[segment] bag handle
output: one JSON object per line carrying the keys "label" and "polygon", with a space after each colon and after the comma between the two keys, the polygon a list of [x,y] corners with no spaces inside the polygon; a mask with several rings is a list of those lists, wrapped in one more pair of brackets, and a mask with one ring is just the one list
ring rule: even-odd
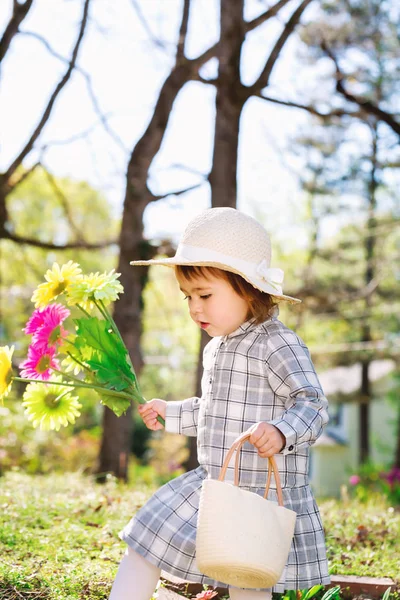
{"label": "bag handle", "polygon": [[[234,485],[238,487],[239,481],[239,453],[243,445],[250,437],[252,433],[244,432],[235,440],[230,448],[222,466],[218,480],[219,481],[224,481],[227,469],[234,452],[236,451],[235,467],[234,474]],[[268,474],[264,497],[266,500],[270,487],[272,472],[273,471],[275,480],[279,505],[283,507],[283,497],[279,471],[276,464],[275,458],[273,456],[268,458]]]}

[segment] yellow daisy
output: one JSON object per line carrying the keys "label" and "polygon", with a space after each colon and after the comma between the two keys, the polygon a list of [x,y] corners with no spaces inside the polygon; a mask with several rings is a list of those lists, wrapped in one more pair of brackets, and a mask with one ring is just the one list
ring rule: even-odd
{"label": "yellow daisy", "polygon": [[46,282],[39,285],[33,294],[31,299],[35,304],[35,308],[43,308],[56,298],[61,294],[68,290],[69,286],[80,278],[82,273],[80,266],[72,261],[69,261],[60,267],[58,263],[54,263],[51,269],[47,270],[45,276]]}
{"label": "yellow daisy", "polygon": [[87,276],[83,276],[73,283],[68,289],[68,296],[67,301],[69,305],[74,305],[78,304],[87,311],[91,311],[94,306],[94,300],[101,300],[106,306],[118,299],[120,293],[123,293],[123,287],[117,279],[121,276],[113,270],[108,273],[91,273]]}
{"label": "yellow daisy", "polygon": [[11,388],[12,384],[13,377],[12,372],[12,355],[14,350],[14,346],[10,347],[4,346],[0,348],[0,400],[7,396]]}
{"label": "yellow daisy", "polygon": [[81,405],[78,401],[78,396],[72,396],[70,391],[59,385],[53,385],[38,383],[30,383],[27,387],[23,396],[23,403],[28,419],[32,421],[34,427],[39,427],[43,430],[59,430],[61,426],[66,426],[70,423],[74,423],[76,418],[80,416],[80,411]]}

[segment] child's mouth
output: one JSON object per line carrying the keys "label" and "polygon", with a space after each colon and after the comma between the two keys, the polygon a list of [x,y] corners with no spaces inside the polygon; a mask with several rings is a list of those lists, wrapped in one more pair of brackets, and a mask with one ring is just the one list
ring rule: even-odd
{"label": "child's mouth", "polygon": [[209,323],[204,322],[200,322],[200,326],[202,329],[206,329],[209,325]]}

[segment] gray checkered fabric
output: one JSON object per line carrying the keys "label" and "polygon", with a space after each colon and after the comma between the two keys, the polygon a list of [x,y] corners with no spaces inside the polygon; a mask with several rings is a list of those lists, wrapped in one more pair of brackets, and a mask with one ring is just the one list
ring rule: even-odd
{"label": "gray checkered fabric", "polygon": [[[205,348],[203,362],[202,397],[167,403],[166,431],[197,437],[199,467],[173,480],[160,488],[132,519],[121,533],[121,538],[140,554],[166,572],[186,580],[217,586],[224,585],[201,574],[196,567],[195,548],[198,505],[202,481],[206,478],[218,478],[224,458],[233,441],[243,432],[259,421],[271,422],[282,431],[286,438],[285,448],[275,457],[280,472],[285,506],[297,512],[296,529],[287,564],[280,581],[272,590],[280,593],[287,589],[304,589],[320,583],[329,583],[324,536],[320,515],[308,483],[308,448],[317,439],[328,420],[327,403],[306,347],[300,338],[277,319],[273,318],[259,325],[248,321],[227,336],[213,338]],[[240,459],[240,486],[263,496],[266,481],[267,459],[260,458],[252,444],[246,443],[243,447]],[[226,480],[233,482],[233,465],[228,468]],[[276,501],[276,490],[273,483],[268,498]]]}

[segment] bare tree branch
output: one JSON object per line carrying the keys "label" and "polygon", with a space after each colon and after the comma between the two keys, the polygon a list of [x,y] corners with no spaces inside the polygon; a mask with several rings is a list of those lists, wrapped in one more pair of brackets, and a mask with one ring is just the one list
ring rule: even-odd
{"label": "bare tree branch", "polygon": [[79,50],[84,34],[87,25],[90,0],[85,0],[82,19],[77,40],[74,47],[67,71],[57,85],[39,122],[30,138],[23,149],[7,170],[3,177],[6,182],[9,178],[21,164],[23,160],[29,153],[32,149],[34,144],[50,117],[54,105],[59,94],[70,78],[75,66]]}
{"label": "bare tree branch", "polygon": [[39,161],[34,164],[28,169],[24,171],[22,175],[18,178],[14,180],[12,178],[8,183],[8,187],[7,185],[8,193],[9,193],[22,183],[23,181],[27,179],[36,168],[41,165],[40,161]]}
{"label": "bare tree branch", "polygon": [[140,3],[135,0],[131,0],[132,5],[142,25],[148,36],[154,45],[160,49],[167,52],[167,43],[157,38],[153,33],[143,13],[141,8]]}
{"label": "bare tree branch", "polygon": [[183,170],[195,175],[199,176],[203,179],[206,179],[208,176],[202,172],[195,169],[186,165],[179,163],[172,163],[164,170],[176,169]]}
{"label": "bare tree branch", "polygon": [[[20,35],[33,38],[38,41],[43,45],[44,45],[48,52],[56,58],[64,63],[69,64],[69,60],[67,59],[56,51],[54,49],[46,39],[41,35],[35,32],[27,30],[20,30],[19,33]],[[80,70],[80,68],[76,66],[76,70]]]}
{"label": "bare tree branch", "polygon": [[25,3],[21,3],[16,0],[14,0],[13,5],[13,13],[11,18],[6,28],[0,41],[0,62],[1,62],[9,48],[13,38],[19,32],[19,27],[21,23],[28,13],[33,3],[33,0],[26,0]]}
{"label": "bare tree branch", "polygon": [[[74,70],[84,77],[87,87],[89,95],[93,105],[95,113],[96,113],[105,130],[110,136],[125,153],[128,153],[128,150],[123,143],[121,139],[110,127],[107,120],[108,115],[104,114],[100,106],[94,91],[90,75],[83,69],[80,66],[76,65]],[[59,60],[69,65],[69,60],[56,52],[45,38],[35,32],[25,31],[21,31],[20,34],[27,36],[32,37],[44,45],[49,53]],[[83,137],[82,133],[79,137]]]}
{"label": "bare tree branch", "polygon": [[197,73],[194,79],[194,80],[198,81],[207,85],[218,85],[219,79],[217,78],[210,79],[206,79],[199,74],[201,73]]}
{"label": "bare tree branch", "polygon": [[336,109],[328,113],[322,113],[316,109],[313,105],[304,105],[296,102],[286,101],[271,97],[264,94],[260,92],[261,93],[254,94],[254,96],[269,102],[289,107],[292,107],[302,109],[324,120],[327,120],[331,118],[344,116],[357,117],[361,117],[361,111],[352,112],[341,109]]}
{"label": "bare tree branch", "polygon": [[327,43],[324,40],[321,44],[321,48],[334,63],[336,71],[336,90],[349,101],[356,104],[364,111],[377,117],[381,121],[385,122],[392,130],[400,136],[400,124],[392,114],[379,108],[379,107],[370,101],[359,96],[356,96],[347,91],[344,85],[344,82],[346,78],[340,68],[337,60]]}
{"label": "bare tree branch", "polygon": [[261,14],[250,22],[246,23],[246,32],[250,31],[254,29],[268,20],[274,16],[279,12],[281,8],[285,6],[291,0],[281,0]]}
{"label": "bare tree branch", "polygon": [[[279,10],[286,4],[291,0],[280,0],[280,1],[263,13],[250,21],[244,23],[245,34],[249,33],[265,22],[276,15]],[[198,68],[207,62],[207,61],[216,56],[218,50],[219,42],[217,42],[198,57],[192,60],[195,66],[196,64]],[[208,83],[207,79],[204,81]]]}
{"label": "bare tree branch", "polygon": [[80,249],[94,250],[106,248],[110,246],[118,244],[118,240],[112,240],[93,244],[82,241],[73,242],[62,245],[44,242],[32,238],[16,235],[3,229],[1,237],[3,239],[7,239],[19,244],[24,244],[48,250],[57,250]]}
{"label": "bare tree branch", "polygon": [[290,36],[299,22],[302,15],[305,10],[312,1],[313,0],[303,0],[296,10],[294,12],[284,27],[284,28],[269,56],[265,65],[260,75],[254,84],[246,89],[248,97],[260,91],[269,85],[269,81],[273,68],[275,65],[281,51],[287,40]]}
{"label": "bare tree branch", "polygon": [[204,184],[204,181],[202,182],[194,185],[187,188],[175,191],[171,191],[163,195],[159,195],[157,196],[153,195],[152,197],[152,201],[157,201],[166,198],[170,196],[178,196],[199,188]]}
{"label": "bare tree branch", "polygon": [[185,45],[187,34],[191,0],[184,0],[184,5],[181,24],[180,27],[177,48],[176,60],[177,62],[181,61],[184,57],[184,53]]}
{"label": "bare tree branch", "polygon": [[[56,146],[61,146],[70,144],[75,142],[79,140],[83,140],[87,138],[91,132],[92,132],[98,127],[100,122],[102,122],[101,118],[94,123],[86,129],[68,138],[62,139],[57,139],[51,140],[47,142],[40,148],[40,151],[44,151],[51,147]],[[103,119],[107,120],[115,114],[110,112],[103,115]]]}

